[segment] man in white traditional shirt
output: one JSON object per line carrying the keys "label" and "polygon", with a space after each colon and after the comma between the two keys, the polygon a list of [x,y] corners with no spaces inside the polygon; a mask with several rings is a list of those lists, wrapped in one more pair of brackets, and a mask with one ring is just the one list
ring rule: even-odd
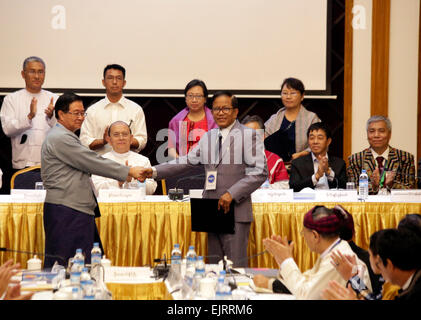
{"label": "man in white traditional shirt", "polygon": [[[108,143],[112,148],[112,150],[102,156],[105,158],[113,160],[121,164],[129,166],[138,166],[146,168],[151,168],[150,160],[146,157],[137,153],[130,151],[130,147],[133,139],[133,136],[129,127],[124,121],[118,121],[111,124],[107,136]],[[113,189],[124,188],[125,181],[119,181],[104,177],[93,175],[92,180],[97,191],[101,189]],[[150,195],[155,192],[157,185],[156,181],[152,179],[146,179],[146,194]],[[131,182],[131,179],[126,182]]]}
{"label": "man in white traditional shirt", "polygon": [[146,146],[147,138],[147,134],[145,118],[143,110],[138,104],[128,99],[123,96],[123,89],[126,84],[125,76],[126,72],[125,68],[117,64],[111,64],[104,68],[102,83],[106,90],[106,97],[88,108],[86,118],[82,125],[80,135],[80,139],[82,143],[99,154],[104,154],[112,150],[107,139],[108,133],[108,128],[114,121],[123,121],[128,124],[133,134],[133,138],[130,147],[133,151],[139,152]]}
{"label": "man in white traditional shirt", "polygon": [[4,99],[0,113],[1,121],[3,130],[6,135],[11,138],[12,152],[12,166],[15,171],[31,166],[40,165],[41,161],[41,147],[48,131],[57,123],[54,114],[54,104],[58,97],[56,94],[42,89],[45,78],[45,71],[46,69],[44,61],[38,57],[32,56],[25,59],[23,63],[22,77],[25,81],[25,88],[7,95]]}

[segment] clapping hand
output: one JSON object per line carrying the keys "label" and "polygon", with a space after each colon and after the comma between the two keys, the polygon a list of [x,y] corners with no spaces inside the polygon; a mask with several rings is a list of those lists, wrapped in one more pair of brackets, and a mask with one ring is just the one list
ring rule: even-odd
{"label": "clapping hand", "polygon": [[337,252],[332,252],[331,257],[331,263],[339,273],[345,281],[348,281],[351,277],[355,275],[355,269],[357,269],[357,263],[356,256],[354,255],[344,255],[339,251],[335,251]]}
{"label": "clapping hand", "polygon": [[356,294],[349,283],[346,288],[344,287],[334,280],[331,280],[327,288],[323,290],[321,295],[323,299],[328,300],[358,300],[358,299]]}
{"label": "clapping hand", "polygon": [[46,111],[44,111],[48,118],[51,118],[53,116],[54,110],[54,98],[52,97],[50,101],[50,103],[45,110]]}
{"label": "clapping hand", "polygon": [[30,106],[30,114],[29,112],[28,117],[31,121],[36,115],[37,111],[37,100],[36,98],[32,98]]}
{"label": "clapping hand", "polygon": [[265,248],[268,252],[272,254],[279,266],[281,265],[283,261],[294,256],[292,254],[294,244],[293,242],[289,243],[286,236],[282,238],[281,236],[273,235],[271,236],[273,237],[264,239],[263,242]]}

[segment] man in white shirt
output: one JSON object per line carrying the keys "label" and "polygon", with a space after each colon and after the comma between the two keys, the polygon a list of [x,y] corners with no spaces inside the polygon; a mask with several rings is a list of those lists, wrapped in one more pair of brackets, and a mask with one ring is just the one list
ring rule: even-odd
{"label": "man in white shirt", "polygon": [[25,88],[7,95],[4,99],[0,113],[1,121],[3,130],[6,135],[11,138],[12,152],[12,164],[15,171],[31,166],[40,165],[41,159],[41,147],[48,131],[55,125],[56,121],[54,114],[54,105],[58,96],[48,91],[41,89],[45,79],[45,62],[39,57],[32,56],[25,59],[21,73],[22,77],[25,81]]}
{"label": "man in white shirt", "polygon": [[106,97],[88,108],[86,118],[82,125],[80,133],[80,139],[83,144],[101,155],[111,151],[111,146],[107,143],[108,128],[114,121],[123,121],[128,124],[133,134],[133,139],[130,148],[134,151],[139,152],[146,146],[147,138],[147,134],[145,118],[143,110],[138,104],[128,99],[123,96],[123,89],[126,84],[125,76],[126,72],[124,67],[114,64],[105,66],[102,83],[106,89]]}
{"label": "man in white shirt", "polygon": [[[110,125],[107,137],[108,143],[112,148],[112,150],[102,156],[105,158],[110,159],[127,166],[139,166],[145,168],[151,168],[150,160],[146,157],[137,153],[130,151],[130,147],[133,139],[134,139],[129,127],[124,121],[117,121]],[[119,181],[101,176],[93,175],[92,180],[97,191],[101,189],[112,189],[125,188],[125,182],[130,182],[133,180],[127,181]],[[156,181],[152,179],[146,179],[146,194],[151,195],[155,192],[157,185]]]}

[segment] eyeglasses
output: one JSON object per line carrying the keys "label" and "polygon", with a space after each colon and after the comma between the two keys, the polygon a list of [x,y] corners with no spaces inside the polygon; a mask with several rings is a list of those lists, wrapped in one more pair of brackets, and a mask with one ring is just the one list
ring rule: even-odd
{"label": "eyeglasses", "polygon": [[296,91],[293,92],[281,92],[281,96],[286,97],[288,96],[295,97],[300,93]]}
{"label": "eyeglasses", "polygon": [[45,71],[43,70],[31,70],[33,69],[26,71],[27,73],[31,75],[35,75],[36,74],[41,76],[45,74]]}
{"label": "eyeglasses", "polygon": [[121,137],[125,138],[129,137],[130,134],[128,133],[114,133],[111,135],[115,138],[117,138]]}
{"label": "eyeglasses", "polygon": [[68,111],[67,113],[73,115],[71,116],[80,117],[85,117],[86,115],[86,113],[84,112],[72,112]]}
{"label": "eyeglasses", "polygon": [[203,96],[205,95],[195,95],[190,94],[186,95],[186,98],[190,100],[196,99],[199,100],[205,97]]}
{"label": "eyeglasses", "polygon": [[221,112],[225,114],[229,113],[230,111],[231,110],[235,108],[229,107],[222,107],[220,108],[212,108],[212,112],[217,113]]}
{"label": "eyeglasses", "polygon": [[122,82],[123,80],[124,82],[124,78],[121,76],[117,76],[115,77],[111,76],[107,76],[105,79],[105,80],[110,81],[114,81],[114,80]]}

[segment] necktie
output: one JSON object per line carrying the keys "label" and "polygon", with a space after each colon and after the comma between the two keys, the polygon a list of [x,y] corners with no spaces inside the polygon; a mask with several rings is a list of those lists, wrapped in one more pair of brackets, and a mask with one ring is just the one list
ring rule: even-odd
{"label": "necktie", "polygon": [[218,139],[218,159],[221,159],[222,143],[222,136],[223,135],[219,134]]}
{"label": "necktie", "polygon": [[376,159],[377,161],[380,174],[381,175],[383,171],[384,167],[383,164],[384,157],[380,156],[379,155]]}

